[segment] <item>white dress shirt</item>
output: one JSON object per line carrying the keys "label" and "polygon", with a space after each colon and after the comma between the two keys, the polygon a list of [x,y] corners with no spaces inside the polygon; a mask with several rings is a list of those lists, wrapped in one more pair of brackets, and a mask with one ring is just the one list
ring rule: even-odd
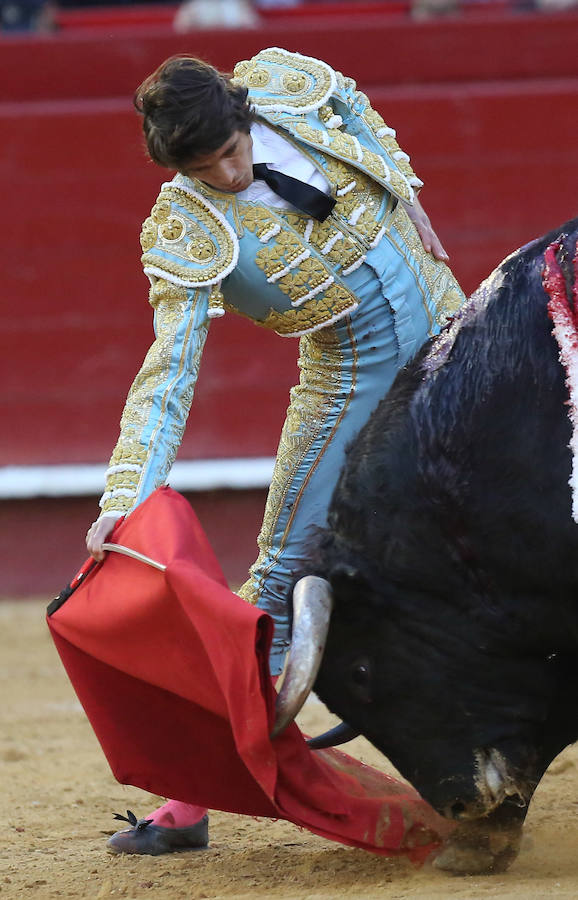
{"label": "white dress shirt", "polygon": [[[280,171],[329,194],[331,186],[321,171],[293,144],[277,132],[261,122],[254,122],[251,128],[253,164],[264,163],[274,170]],[[237,194],[238,198],[245,201],[286,209],[295,209],[290,203],[274,193],[263,180],[255,180],[248,188]]]}

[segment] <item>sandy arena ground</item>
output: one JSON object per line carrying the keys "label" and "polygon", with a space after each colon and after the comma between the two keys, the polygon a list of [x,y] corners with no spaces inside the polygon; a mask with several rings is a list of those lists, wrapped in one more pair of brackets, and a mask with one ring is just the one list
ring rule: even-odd
{"label": "sandy arena ground", "polygon": [[[44,602],[0,603],[0,763],[1,787],[0,898],[164,898],[190,900],[229,898],[287,900],[331,900],[335,898],[395,900],[410,898],[530,898],[578,897],[578,750],[568,750],[554,762],[538,791],[529,814],[522,853],[509,872],[498,876],[455,878],[428,867],[417,869],[405,861],[385,859],[323,840],[289,824],[218,813],[212,814],[210,850],[162,857],[110,857],[104,850],[105,837],[115,830],[111,813],[131,809],[141,816],[157,806],[155,797],[116,784],[58,659],[44,623]],[[305,729],[316,734],[331,721],[320,703],[309,703],[300,721]],[[376,751],[360,739],[349,748],[364,761],[390,770]]]}

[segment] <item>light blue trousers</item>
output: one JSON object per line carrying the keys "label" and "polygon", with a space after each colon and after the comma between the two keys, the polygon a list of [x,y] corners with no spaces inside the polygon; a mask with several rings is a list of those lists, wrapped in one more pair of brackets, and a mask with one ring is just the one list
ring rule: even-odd
{"label": "light blue trousers", "polygon": [[358,309],[351,315],[335,324],[301,338],[299,364],[301,371],[300,383],[291,390],[291,401],[282,433],[262,528],[258,541],[260,554],[239,594],[271,615],[276,626],[270,658],[271,675],[280,674],[290,641],[289,616],[290,592],[296,576],[303,573],[317,529],[325,526],[331,497],[344,461],[345,450],[390,387],[396,374],[435,329],[425,308],[422,296],[416,291],[394,315],[372,268],[364,263],[350,278],[361,301]]}

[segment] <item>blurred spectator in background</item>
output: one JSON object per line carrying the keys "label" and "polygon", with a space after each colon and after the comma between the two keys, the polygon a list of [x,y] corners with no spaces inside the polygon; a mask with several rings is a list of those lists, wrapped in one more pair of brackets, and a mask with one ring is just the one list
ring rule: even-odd
{"label": "blurred spectator in background", "polygon": [[456,14],[460,11],[460,0],[412,0],[411,5],[411,14],[412,18],[418,20]]}
{"label": "blurred spectator in background", "polygon": [[184,32],[198,28],[226,27],[233,28],[253,27],[260,21],[252,0],[185,0],[176,13],[173,24],[176,31]]}
{"label": "blurred spectator in background", "polygon": [[303,4],[308,0],[254,0],[254,4],[257,8],[266,9],[292,8]]}
{"label": "blurred spectator in background", "polygon": [[51,0],[0,0],[0,30],[8,32],[49,31],[54,28],[54,7]]}
{"label": "blurred spectator in background", "polygon": [[574,9],[578,8],[578,0],[534,0],[531,7],[539,11],[548,12],[553,12],[566,10],[574,8]]}
{"label": "blurred spectator in background", "polygon": [[254,27],[260,22],[258,10],[287,9],[303,5],[307,0],[185,0],[179,9],[174,20],[174,26],[177,31],[184,32],[197,28],[228,27],[232,28],[241,27]]}

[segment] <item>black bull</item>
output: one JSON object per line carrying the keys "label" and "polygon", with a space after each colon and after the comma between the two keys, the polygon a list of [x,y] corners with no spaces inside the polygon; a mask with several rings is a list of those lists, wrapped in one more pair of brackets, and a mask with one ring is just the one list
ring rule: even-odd
{"label": "black bull", "polygon": [[[332,501],[328,528],[321,536],[310,571],[330,582],[334,605],[325,652],[314,688],[328,707],[372,742],[441,814],[468,822],[485,817],[486,830],[518,831],[534,789],[553,757],[578,736],[578,525],[572,519],[569,395],[543,287],[544,252],[550,242],[562,234],[558,257],[571,295],[572,261],[578,236],[578,219],[509,256],[472,298],[452,326],[402,372],[350,449]],[[496,867],[504,867],[515,852],[513,837],[492,855]]]}

